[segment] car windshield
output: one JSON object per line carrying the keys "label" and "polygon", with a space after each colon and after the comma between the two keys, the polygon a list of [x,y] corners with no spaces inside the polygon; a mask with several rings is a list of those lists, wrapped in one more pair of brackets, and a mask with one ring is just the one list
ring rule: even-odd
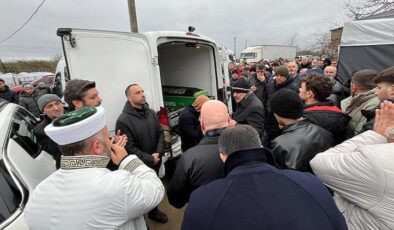
{"label": "car windshield", "polygon": [[256,57],[256,53],[241,53],[241,57],[240,55],[241,59],[247,58],[245,59],[251,58],[255,58]]}

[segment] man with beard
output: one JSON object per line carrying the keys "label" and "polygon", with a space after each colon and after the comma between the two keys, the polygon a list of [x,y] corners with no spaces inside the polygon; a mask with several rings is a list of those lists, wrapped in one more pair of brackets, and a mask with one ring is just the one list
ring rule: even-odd
{"label": "man with beard", "polygon": [[60,167],[60,163],[61,155],[60,150],[58,146],[52,139],[48,137],[44,131],[45,127],[52,123],[53,120],[63,115],[64,111],[64,108],[61,102],[61,100],[57,95],[53,94],[47,94],[40,97],[38,101],[38,105],[40,110],[43,114],[41,122],[34,128],[33,132],[37,138],[37,142],[41,145],[41,148],[47,152],[52,155],[56,163],[56,168],[59,169]]}
{"label": "man with beard", "polygon": [[[148,107],[143,88],[137,84],[132,84],[126,87],[125,92],[127,99],[122,112],[116,122],[116,130],[120,130],[121,133],[127,136],[127,142],[125,148],[130,155],[135,155],[149,167],[153,169],[158,173],[161,163],[161,157],[164,153],[164,133],[157,116],[156,112]],[[165,223],[168,221],[168,217],[157,208],[156,206],[152,211],[149,212],[148,217],[153,220],[160,223]]]}
{"label": "man with beard", "polygon": [[[149,168],[134,155],[128,155],[124,147],[126,143],[126,137],[120,136],[115,143],[113,138],[109,140],[109,132],[106,123],[104,108],[89,106],[71,112],[60,117],[44,129],[46,134],[59,145],[63,155],[61,161],[61,168],[42,181],[33,191],[25,208],[24,218],[30,229],[139,229],[146,230],[146,225],[143,214],[159,204],[164,195],[164,186],[153,170]],[[119,166],[119,170],[112,172],[105,168],[110,158],[115,164]]]}

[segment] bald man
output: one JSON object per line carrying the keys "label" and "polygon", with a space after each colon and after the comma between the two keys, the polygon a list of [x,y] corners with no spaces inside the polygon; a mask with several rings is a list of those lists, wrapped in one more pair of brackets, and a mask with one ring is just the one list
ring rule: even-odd
{"label": "bald man", "polygon": [[176,208],[181,208],[189,201],[190,195],[193,191],[199,187],[224,176],[224,165],[220,158],[218,147],[218,139],[223,130],[234,123],[229,117],[226,105],[222,102],[217,100],[211,100],[204,103],[201,109],[200,122],[202,131],[204,136],[199,144],[189,149],[184,153],[179,161],[167,192],[169,203]]}

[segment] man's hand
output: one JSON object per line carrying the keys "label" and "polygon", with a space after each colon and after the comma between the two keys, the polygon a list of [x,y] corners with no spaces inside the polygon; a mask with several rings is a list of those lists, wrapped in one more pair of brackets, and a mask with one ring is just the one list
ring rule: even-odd
{"label": "man's hand", "polygon": [[262,82],[266,79],[265,76],[265,74],[263,73],[257,73],[257,79],[261,81]]}
{"label": "man's hand", "polygon": [[154,160],[154,165],[157,165],[159,163],[160,159],[160,154],[158,153],[153,153],[152,156]]}
{"label": "man's hand", "polygon": [[[127,138],[123,135],[121,136],[117,137],[119,138],[113,137],[111,140],[111,153],[110,157],[112,161],[115,165],[119,165],[122,159],[124,159],[128,154],[124,147],[125,146],[127,142]],[[117,139],[116,143],[115,140],[115,139]]]}
{"label": "man's hand", "polygon": [[255,85],[252,85],[250,88],[252,92],[255,92],[257,88],[256,87]]}
{"label": "man's hand", "polygon": [[115,140],[113,141],[117,142],[117,140],[121,137],[122,137],[126,138],[126,142],[127,142],[127,136],[125,134],[121,135],[121,132],[119,128],[115,136]]}
{"label": "man's hand", "polygon": [[394,105],[392,102],[388,101],[383,101],[385,102],[381,103],[380,109],[377,109],[376,112],[375,121],[373,130],[378,133],[384,136],[388,139],[389,142],[394,142],[394,140],[392,137],[388,136],[388,132],[393,129],[394,129]]}

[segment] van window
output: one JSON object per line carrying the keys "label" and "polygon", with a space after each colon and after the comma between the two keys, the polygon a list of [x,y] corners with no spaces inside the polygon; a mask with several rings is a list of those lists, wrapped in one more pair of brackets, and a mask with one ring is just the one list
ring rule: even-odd
{"label": "van window", "polygon": [[70,79],[70,75],[69,75],[67,66],[64,67],[65,82],[68,82]]}
{"label": "van window", "polygon": [[63,97],[63,90],[61,78],[61,73],[57,73],[55,77],[54,86],[52,92],[54,94],[55,94],[61,98]]}
{"label": "van window", "polygon": [[3,160],[4,159],[0,159],[0,224],[10,217],[14,211],[18,208],[18,204],[21,203],[22,197],[20,192],[12,178],[5,167]]}
{"label": "van window", "polygon": [[40,153],[41,149],[37,142],[37,140],[33,132],[34,127],[38,124],[36,118],[29,113],[23,109],[19,109],[16,113],[13,120],[12,125],[11,138],[17,142],[27,153],[33,157],[37,156]]}
{"label": "van window", "polygon": [[249,59],[256,58],[257,54],[256,56],[256,53],[241,53],[241,54],[240,58],[243,59]]}

